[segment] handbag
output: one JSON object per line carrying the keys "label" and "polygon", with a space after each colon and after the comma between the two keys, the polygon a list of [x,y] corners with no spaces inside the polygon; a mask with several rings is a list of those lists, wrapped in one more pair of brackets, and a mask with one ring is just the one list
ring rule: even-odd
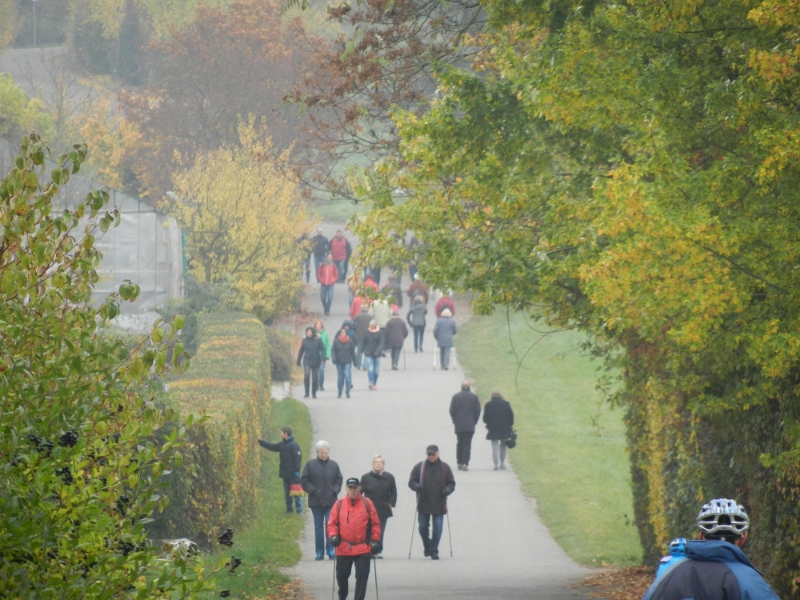
{"label": "handbag", "polygon": [[301,497],[305,495],[305,493],[300,483],[294,483],[290,485],[290,491],[289,493],[290,497]]}
{"label": "handbag", "polygon": [[517,442],[517,435],[515,431],[511,428],[509,432],[508,438],[506,440],[506,447],[511,449],[515,447]]}

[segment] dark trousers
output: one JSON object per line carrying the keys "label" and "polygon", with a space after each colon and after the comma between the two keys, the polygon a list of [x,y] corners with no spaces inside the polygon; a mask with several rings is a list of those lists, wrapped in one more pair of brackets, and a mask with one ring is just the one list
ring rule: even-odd
{"label": "dark trousers", "polygon": [[470,460],[471,452],[471,443],[474,432],[457,432],[457,446],[456,450],[457,456],[457,464],[462,465],[468,465]]}
{"label": "dark trousers", "polygon": [[304,382],[305,396],[308,397],[309,393],[309,383],[311,383],[311,393],[315,398],[318,387],[319,366],[314,366],[304,365]]}
{"label": "dark trousers", "polygon": [[423,340],[425,328],[425,325],[418,326],[413,326],[414,340],[414,347],[415,351],[422,350]]}
{"label": "dark trousers", "polygon": [[302,514],[302,496],[296,496],[294,497],[290,496],[290,487],[293,482],[294,484],[294,478],[288,478],[284,477],[283,479],[285,496],[286,508],[286,512],[293,512],[293,503],[296,504],[296,510],[297,514]]}
{"label": "dark trousers", "polygon": [[340,260],[334,260],[333,262],[336,266],[339,274],[337,282],[342,283],[346,281],[347,265],[347,261],[344,259]]}
{"label": "dark trousers", "polygon": [[391,361],[392,367],[397,368],[398,366],[400,355],[401,355],[402,347],[391,347]]}
{"label": "dark trousers", "polygon": [[381,547],[383,547],[383,544],[386,526],[388,521],[388,516],[384,517],[379,517],[381,526],[381,540],[380,538]]}
{"label": "dark trousers", "polygon": [[339,600],[345,600],[348,594],[348,580],[354,563],[355,565],[355,577],[356,581],[355,588],[354,600],[364,600],[370,571],[370,553],[366,553],[358,556],[336,556],[336,576],[339,592],[338,594]]}
{"label": "dark trousers", "polygon": [[304,270],[305,274],[305,279],[306,283],[310,283],[310,268],[311,256],[309,253],[304,260],[303,265]]}

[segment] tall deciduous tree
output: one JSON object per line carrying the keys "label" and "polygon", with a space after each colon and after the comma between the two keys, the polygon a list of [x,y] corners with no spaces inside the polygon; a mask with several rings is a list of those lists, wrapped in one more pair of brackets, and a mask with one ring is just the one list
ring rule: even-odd
{"label": "tall deciduous tree", "polygon": [[263,320],[269,320],[295,306],[302,283],[297,274],[304,251],[295,244],[298,234],[306,229],[308,217],[295,185],[281,175],[281,163],[286,162],[286,152],[274,157],[269,143],[257,141],[261,135],[253,125],[240,125],[238,144],[227,144],[219,149],[198,155],[192,167],[173,176],[174,191],[167,196],[161,207],[176,217],[186,234],[191,273],[202,283],[218,283],[230,278],[245,300],[245,308],[254,312]]}

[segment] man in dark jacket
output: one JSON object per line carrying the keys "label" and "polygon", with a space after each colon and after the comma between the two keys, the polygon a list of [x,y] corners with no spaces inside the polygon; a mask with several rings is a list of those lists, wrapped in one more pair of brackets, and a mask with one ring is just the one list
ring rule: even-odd
{"label": "man in dark jacket", "polygon": [[408,328],[405,322],[399,315],[399,310],[393,309],[392,315],[384,327],[385,346],[391,350],[391,366],[392,370],[398,370],[399,359],[405,339],[408,335]]}
{"label": "man in dark jacket", "polygon": [[387,295],[391,294],[390,303],[396,305],[400,308],[402,308],[403,302],[403,296],[401,287],[397,280],[397,276],[393,274],[388,277],[388,281],[381,291]]}
{"label": "man in dark jacket", "polygon": [[[447,512],[447,497],[455,490],[455,481],[451,468],[439,458],[439,450],[437,445],[429,445],[426,450],[427,459],[417,464],[412,470],[408,484],[410,489],[417,493],[418,526],[424,548],[424,554],[434,560],[439,560],[438,546],[441,537],[444,516]],[[433,524],[432,535],[428,536],[431,520]]]}
{"label": "man in dark jacket", "polygon": [[341,490],[343,479],[339,466],[335,461],[329,459],[329,446],[327,442],[321,440],[316,443],[317,458],[308,461],[304,468],[300,479],[303,490],[308,494],[308,505],[312,512],[314,519],[316,560],[323,560],[326,550],[329,558],[334,559],[334,548],[326,534],[326,528],[331,509],[335,503]]}
{"label": "man in dark jacket", "polygon": [[311,383],[311,390],[312,398],[316,398],[316,394],[318,387],[319,368],[321,363],[326,359],[326,349],[321,339],[316,334],[316,330],[312,327],[307,327],[305,332],[306,336],[301,343],[297,358],[297,366],[301,366],[301,360],[304,371],[304,378],[305,398],[309,398],[309,383]]}
{"label": "man in dark jacket", "polygon": [[495,471],[506,468],[504,464],[506,456],[506,443],[514,423],[514,414],[510,405],[499,391],[493,391],[489,400],[484,407],[483,419],[488,431],[486,438],[491,441],[493,462]]}
{"label": "man in dark jacket", "polygon": [[[361,477],[361,487],[363,495],[370,499],[375,506],[380,520],[381,528],[381,535],[380,542],[382,548],[387,521],[393,515],[392,510],[396,505],[398,495],[394,476],[385,470],[385,462],[382,456],[376,455],[373,460],[372,470]],[[382,558],[380,552],[375,558]]]}
{"label": "man in dark jacket", "polygon": [[749,562],[741,549],[748,538],[749,518],[743,507],[729,499],[715,499],[704,505],[698,515],[696,522],[700,531],[699,540],[688,541],[682,538],[674,540],[670,546],[670,555],[662,560],[655,580],[646,593],[643,600],[682,600],[688,598],[711,600],[779,600],[777,596],[755,568]]}
{"label": "man in dark jacket", "polygon": [[380,361],[385,345],[385,339],[383,331],[379,328],[375,319],[371,320],[364,340],[363,349],[364,356],[363,360],[367,370],[369,385],[369,389],[373,391],[377,389],[376,385],[379,374]]}
{"label": "man in dark jacket", "polygon": [[449,412],[454,425],[457,438],[457,461],[459,470],[467,471],[471,453],[471,442],[481,411],[481,406],[478,396],[470,391],[470,384],[467,380],[461,383],[461,391],[452,397]]}
{"label": "man in dark jacket", "polygon": [[[324,262],[325,258],[330,250],[330,244],[328,239],[323,234],[322,228],[321,227],[317,229],[317,234],[311,239],[312,245],[312,252],[314,256],[314,271],[318,274],[320,265]],[[317,280],[319,283],[319,276],[317,276]]]}
{"label": "man in dark jacket", "polygon": [[[287,514],[293,513],[292,498],[290,494],[290,485],[300,483],[300,470],[302,462],[302,453],[299,444],[293,439],[293,429],[289,426],[283,426],[281,430],[281,442],[271,443],[261,439],[258,440],[259,445],[268,450],[279,453],[279,476],[283,479]],[[294,499],[296,506],[296,511],[298,515],[302,514],[302,497],[296,495]]]}
{"label": "man in dark jacket", "polygon": [[354,341],[350,336],[346,328],[342,328],[331,346],[331,360],[337,369],[337,380],[338,398],[342,397],[343,388],[347,398],[350,398],[350,391],[352,386],[351,371],[351,367],[356,358],[356,350]]}

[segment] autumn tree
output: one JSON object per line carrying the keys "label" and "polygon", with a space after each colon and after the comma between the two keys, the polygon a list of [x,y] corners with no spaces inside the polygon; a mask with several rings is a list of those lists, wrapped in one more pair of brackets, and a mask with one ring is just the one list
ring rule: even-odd
{"label": "autumn tree", "polygon": [[710,496],[735,496],[749,505],[755,531],[748,553],[785,597],[799,597],[796,545],[800,539],[800,488],[797,383],[800,379],[800,352],[797,256],[800,214],[793,199],[800,180],[796,157],[797,3],[750,2],[570,3],[491,1],[485,5],[492,23],[470,68],[439,67],[436,74],[441,95],[424,115],[398,109],[394,117],[402,139],[400,151],[351,179],[356,190],[374,202],[375,211],[355,225],[356,233],[372,239],[365,260],[397,261],[397,248],[388,241],[393,232],[413,230],[423,244],[420,273],[436,287],[475,290],[480,313],[511,305],[555,326],[580,328],[589,335],[592,347],[621,378],[612,400],[626,408],[636,519],[649,562],[658,556],[670,538],[689,534],[699,501]]}
{"label": "autumn tree", "polygon": [[136,125],[145,137],[153,141],[153,146],[141,151],[132,150],[130,158],[142,192],[157,200],[170,188],[171,164],[177,154],[186,164],[191,164],[197,154],[239,142],[238,125],[241,118],[266,119],[275,149],[286,150],[299,135],[298,107],[285,106],[282,100],[295,80],[302,76],[305,57],[301,47],[303,32],[298,21],[283,23],[279,9],[275,4],[261,0],[243,0],[223,9],[205,5],[198,8],[192,21],[181,30],[173,29],[168,39],[153,46],[153,69],[159,73],[158,83],[149,87],[144,93],[121,93],[120,100],[125,116]]}
{"label": "autumn tree", "polygon": [[295,244],[296,237],[307,227],[308,217],[295,185],[281,175],[281,164],[287,160],[286,152],[276,154],[268,142],[258,141],[264,135],[253,125],[241,124],[239,130],[239,142],[197,155],[193,166],[173,176],[174,192],[169,193],[161,204],[162,208],[175,217],[186,235],[191,274],[201,283],[213,284],[223,282],[229,278],[244,300],[244,309],[252,311],[263,320],[269,320],[294,306],[302,286],[298,271],[304,251]]}

